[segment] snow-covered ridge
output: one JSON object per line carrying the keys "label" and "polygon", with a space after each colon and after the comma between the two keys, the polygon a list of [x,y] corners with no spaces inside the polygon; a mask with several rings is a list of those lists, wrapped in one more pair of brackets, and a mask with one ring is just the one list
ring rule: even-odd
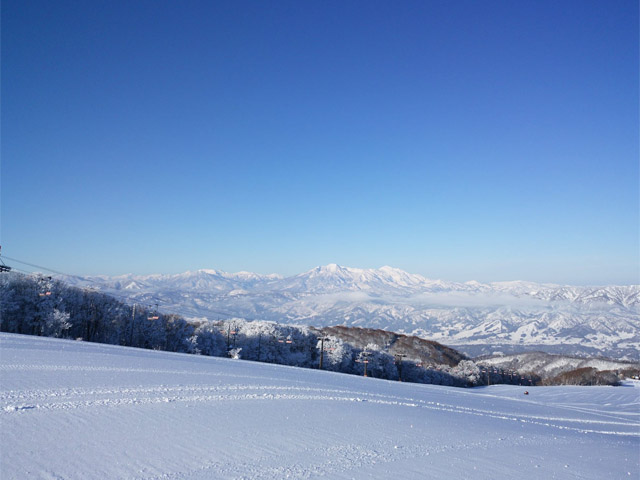
{"label": "snow-covered ridge", "polygon": [[638,364],[621,362],[603,358],[587,358],[558,355],[554,355],[538,352],[525,353],[510,355],[497,355],[476,360],[479,364],[492,366],[504,369],[511,369],[523,372],[534,372],[543,378],[550,378],[564,372],[581,368],[593,368],[599,371],[608,371],[624,370],[630,368],[638,368]]}
{"label": "snow-covered ridge", "polygon": [[250,288],[260,291],[288,291],[298,293],[331,293],[337,291],[367,291],[385,294],[394,293],[409,294],[443,292],[460,292],[474,295],[479,294],[495,295],[505,293],[515,296],[526,296],[539,299],[588,303],[595,302],[628,306],[640,304],[640,285],[587,287],[581,286],[567,286],[518,281],[483,283],[472,281],[462,283],[430,279],[418,274],[412,274],[386,265],[378,269],[362,269],[330,264],[325,266],[319,266],[298,275],[286,277],[276,274],[263,275],[245,271],[229,273],[213,269],[203,269],[171,275],[164,274],[107,276],[63,277],[69,283],[80,285],[96,283],[116,289],[175,288],[189,287],[198,290],[211,290],[227,291]]}
{"label": "snow-covered ridge", "polygon": [[362,269],[330,264],[293,276],[263,275],[247,272],[229,273],[208,269],[174,275],[70,277],[64,279],[75,285],[96,287],[141,303],[159,303],[161,309],[191,318],[221,318],[236,317],[280,321],[318,326],[343,325],[377,328],[420,336],[449,345],[472,349],[484,345],[492,345],[499,349],[509,345],[511,350],[531,348],[567,353],[611,356],[615,358],[637,359],[640,348],[640,285],[598,287],[566,286],[519,281],[484,283],[472,281],[462,283],[431,279],[388,266],[377,269]]}

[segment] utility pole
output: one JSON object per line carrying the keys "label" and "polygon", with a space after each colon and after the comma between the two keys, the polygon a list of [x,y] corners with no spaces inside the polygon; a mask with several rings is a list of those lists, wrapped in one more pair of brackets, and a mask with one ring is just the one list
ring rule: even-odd
{"label": "utility pole", "polygon": [[133,309],[132,320],[131,329],[130,346],[133,346],[134,328],[135,320],[136,308],[136,304],[134,303]]}

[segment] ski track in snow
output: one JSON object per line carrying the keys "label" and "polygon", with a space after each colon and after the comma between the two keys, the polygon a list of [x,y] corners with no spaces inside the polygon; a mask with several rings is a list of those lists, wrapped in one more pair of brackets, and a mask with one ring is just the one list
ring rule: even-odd
{"label": "ski track in snow", "polygon": [[489,450],[507,441],[510,446],[536,446],[545,441],[541,438],[527,439],[522,435],[515,438],[504,438],[472,442],[459,442],[436,446],[432,444],[417,444],[400,447],[389,441],[380,441],[367,444],[344,444],[304,450],[305,457],[311,456],[317,460],[312,464],[295,461],[301,453],[278,455],[277,467],[263,467],[266,462],[273,459],[273,455],[258,457],[253,462],[209,462],[197,468],[157,476],[137,477],[136,480],[187,480],[191,478],[205,478],[214,473],[216,478],[226,478],[236,480],[266,480],[280,478],[306,479],[318,476],[324,476],[356,470],[374,464],[385,464],[405,460],[468,451]]}
{"label": "ski track in snow", "polygon": [[[580,432],[640,437],[640,422],[630,423],[627,418],[608,415],[621,421],[546,416],[526,414],[519,415],[438,402],[409,399],[394,396],[343,390],[258,384],[217,386],[195,385],[163,386],[141,388],[131,387],[100,389],[88,389],[76,388],[10,391],[0,392],[0,413],[9,414],[51,410],[67,410],[98,407],[117,407],[127,405],[139,405],[176,402],[192,403],[209,402],[264,401],[304,401],[365,402],[403,407],[418,408],[469,415],[482,416],[503,420],[542,425],[555,428]],[[41,370],[85,370],[178,373],[172,371],[133,369],[106,369],[83,367],[44,366]],[[561,408],[572,410],[576,408],[563,406]],[[19,370],[24,366],[12,366]],[[627,427],[623,431],[617,427]]]}

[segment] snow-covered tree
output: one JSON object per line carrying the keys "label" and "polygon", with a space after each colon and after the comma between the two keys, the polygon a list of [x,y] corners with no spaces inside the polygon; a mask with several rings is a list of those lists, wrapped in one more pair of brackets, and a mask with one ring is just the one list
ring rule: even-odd
{"label": "snow-covered tree", "polygon": [[[367,371],[369,376],[386,379],[397,379],[398,375],[394,357],[385,351],[378,345],[370,342],[359,355],[360,364],[363,365],[365,357],[368,361]],[[364,370],[364,365],[361,369]]]}
{"label": "snow-covered tree", "polygon": [[[354,373],[354,366],[353,362],[354,358],[354,351],[352,346],[334,336],[326,336],[324,342],[324,351],[323,368],[329,370],[347,373]],[[318,339],[316,346],[319,355],[320,353],[321,343]]]}
{"label": "snow-covered tree", "polygon": [[41,330],[42,335],[53,337],[62,337],[65,332],[70,328],[69,317],[70,317],[69,313],[63,312],[54,308],[53,310],[48,312],[44,315]]}
{"label": "snow-covered tree", "polygon": [[227,351],[226,343],[219,329],[212,323],[207,322],[198,326],[194,331],[191,338],[195,353],[211,356],[225,356]]}

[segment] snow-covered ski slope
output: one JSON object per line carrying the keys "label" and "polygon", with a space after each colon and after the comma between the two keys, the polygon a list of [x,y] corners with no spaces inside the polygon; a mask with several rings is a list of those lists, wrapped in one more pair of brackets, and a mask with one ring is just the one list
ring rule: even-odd
{"label": "snow-covered ski slope", "polygon": [[0,334],[0,476],[1,480],[34,478],[79,479],[298,479],[322,477],[332,479],[396,478],[415,479],[443,478],[612,479],[640,478],[640,386],[631,382],[622,387],[531,387],[527,396],[524,387],[503,386],[469,389],[401,383],[297,368],[27,336]]}

